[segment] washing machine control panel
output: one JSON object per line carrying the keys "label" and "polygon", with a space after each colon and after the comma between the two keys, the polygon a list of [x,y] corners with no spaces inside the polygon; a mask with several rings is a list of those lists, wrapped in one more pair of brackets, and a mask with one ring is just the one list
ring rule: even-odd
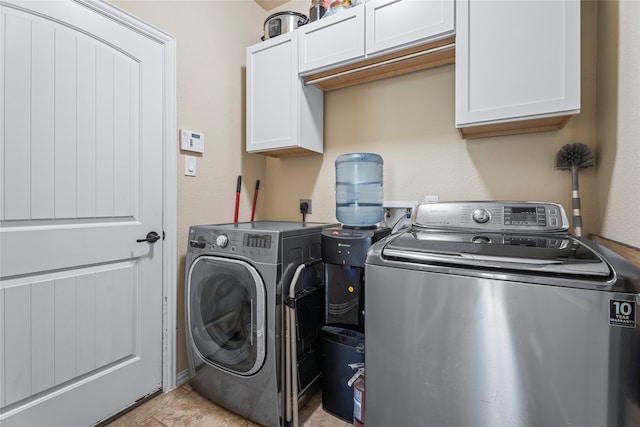
{"label": "washing machine control panel", "polygon": [[412,221],[413,226],[433,229],[472,230],[479,230],[497,232],[566,232],[569,228],[569,221],[561,204],[545,202],[473,201],[471,202],[458,202],[424,203],[414,209]]}
{"label": "washing machine control panel", "polygon": [[202,226],[198,226],[190,228],[189,245],[189,249],[190,253],[207,254],[205,253],[244,256],[250,257],[252,260],[260,262],[276,262],[278,253],[278,243],[277,234],[266,232],[226,229],[218,229],[214,227]]}

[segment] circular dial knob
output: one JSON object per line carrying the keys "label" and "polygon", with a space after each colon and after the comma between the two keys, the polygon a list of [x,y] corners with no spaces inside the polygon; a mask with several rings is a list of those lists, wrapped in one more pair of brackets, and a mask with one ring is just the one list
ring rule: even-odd
{"label": "circular dial knob", "polygon": [[224,234],[220,234],[222,235],[217,236],[216,241],[217,246],[223,248],[227,246],[229,241],[228,236]]}
{"label": "circular dial knob", "polygon": [[485,209],[475,209],[472,213],[472,219],[477,223],[482,224],[487,223],[491,219],[491,215],[489,210]]}

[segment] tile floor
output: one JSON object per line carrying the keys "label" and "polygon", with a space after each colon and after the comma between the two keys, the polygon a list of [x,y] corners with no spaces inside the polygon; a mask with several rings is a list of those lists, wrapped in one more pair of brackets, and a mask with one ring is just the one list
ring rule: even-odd
{"label": "tile floor", "polygon": [[[107,427],[200,427],[253,427],[258,425],[239,416],[211,402],[194,391],[187,383],[167,393],[159,395],[125,414],[108,424]],[[320,392],[311,398],[304,407],[299,409],[299,427],[352,427],[352,424],[334,416],[322,409],[322,401]]]}

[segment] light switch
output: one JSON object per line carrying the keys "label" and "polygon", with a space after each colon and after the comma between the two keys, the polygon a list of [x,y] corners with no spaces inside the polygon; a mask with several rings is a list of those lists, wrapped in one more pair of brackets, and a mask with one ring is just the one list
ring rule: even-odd
{"label": "light switch", "polygon": [[185,175],[188,176],[196,176],[196,157],[190,156],[185,156]]}
{"label": "light switch", "polygon": [[204,153],[204,134],[183,129],[180,131],[181,147],[182,150]]}

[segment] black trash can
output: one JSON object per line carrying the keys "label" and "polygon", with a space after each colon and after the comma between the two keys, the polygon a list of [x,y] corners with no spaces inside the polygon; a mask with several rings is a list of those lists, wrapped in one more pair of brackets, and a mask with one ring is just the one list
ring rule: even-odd
{"label": "black trash can", "polygon": [[354,375],[356,371],[347,366],[352,363],[364,362],[364,333],[340,327],[325,325],[321,329],[323,363],[322,384],[322,399],[323,409],[343,419],[348,422],[353,423],[353,389],[347,385],[348,380]]}

